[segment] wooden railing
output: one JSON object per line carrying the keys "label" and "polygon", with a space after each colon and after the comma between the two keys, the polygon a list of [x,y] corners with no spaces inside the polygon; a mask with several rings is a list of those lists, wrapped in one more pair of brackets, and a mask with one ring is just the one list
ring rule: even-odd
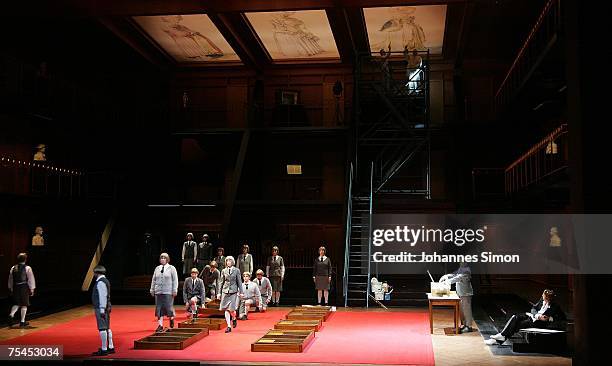
{"label": "wooden railing", "polygon": [[561,0],[549,0],[545,6],[528,36],[518,53],[496,93],[494,99],[495,110],[499,112],[503,110],[510,102],[523,86],[532,74],[547,52],[558,38],[558,33],[561,27]]}
{"label": "wooden railing", "polygon": [[505,170],[505,191],[507,195],[518,191],[530,185],[538,182],[558,172],[567,168],[568,155],[567,142],[567,124],[562,124],[508,166]]}

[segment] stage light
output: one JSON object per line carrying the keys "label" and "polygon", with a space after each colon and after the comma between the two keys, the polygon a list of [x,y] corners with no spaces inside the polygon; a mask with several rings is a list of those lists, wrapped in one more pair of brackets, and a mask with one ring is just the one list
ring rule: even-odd
{"label": "stage light", "polygon": [[214,207],[217,205],[213,204],[184,204],[181,206],[186,207]]}

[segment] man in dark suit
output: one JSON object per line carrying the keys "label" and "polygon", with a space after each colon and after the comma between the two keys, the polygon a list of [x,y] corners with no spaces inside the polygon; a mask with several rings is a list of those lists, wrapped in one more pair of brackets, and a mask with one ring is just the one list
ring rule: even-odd
{"label": "man in dark suit", "polygon": [[521,329],[526,328],[539,328],[558,329],[563,327],[563,323],[566,318],[565,314],[558,305],[553,300],[554,294],[553,290],[547,289],[543,291],[542,297],[532,308],[530,313],[516,314],[510,318],[501,332],[495,335],[491,335],[489,340],[484,342],[488,345],[492,345],[505,342],[506,339],[516,333]]}
{"label": "man in dark suit", "polygon": [[186,310],[192,314],[192,318],[197,318],[198,310],[198,305],[202,305],[205,298],[205,290],[204,283],[202,279],[198,278],[198,273],[199,273],[197,268],[192,268],[190,277],[186,278],[183,285],[183,296],[186,307]]}

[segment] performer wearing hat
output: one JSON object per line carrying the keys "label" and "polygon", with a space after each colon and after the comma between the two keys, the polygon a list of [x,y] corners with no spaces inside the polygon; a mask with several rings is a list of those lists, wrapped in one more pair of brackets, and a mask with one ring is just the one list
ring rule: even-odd
{"label": "performer wearing hat", "polygon": [[101,340],[101,347],[95,352],[91,354],[94,356],[104,356],[115,353],[110,325],[111,302],[110,299],[110,283],[106,277],[106,270],[104,266],[99,265],[94,268],[95,284],[93,287],[92,296],[92,302],[98,329]]}
{"label": "performer wearing hat", "polygon": [[174,328],[174,318],[175,314],[173,304],[174,298],[177,294],[178,288],[178,278],[176,269],[173,265],[169,264],[170,260],[168,253],[162,253],[159,260],[160,265],[155,268],[150,289],[150,293],[155,299],[156,307],[155,314],[158,319],[158,326],[155,332],[159,332],[163,331],[163,317],[166,316],[170,319],[170,328]]}
{"label": "performer wearing hat", "polygon": [[193,239],[193,233],[187,233],[186,238],[188,240],[183,243],[182,253],[181,256],[183,264],[183,274],[187,275],[193,266],[194,265],[194,261],[197,256],[197,243]]}
{"label": "performer wearing hat", "polygon": [[330,260],[326,255],[326,248],[323,246],[321,246],[318,251],[320,256],[315,259],[313,267],[313,279],[317,293],[318,305],[320,305],[323,296],[325,302],[326,307],[328,303],[329,292],[331,280],[332,268]]}
{"label": "performer wearing hat", "polygon": [[17,257],[17,264],[12,267],[9,273],[8,282],[8,289],[12,296],[14,303],[10,311],[8,322],[11,327],[15,322],[15,315],[18,309],[20,309],[20,327],[23,328],[30,324],[24,320],[26,319],[27,308],[30,304],[29,297],[34,295],[34,291],[36,286],[35,279],[31,266],[26,265],[27,257],[27,253],[19,253]]}
{"label": "performer wearing hat", "polygon": [[261,294],[259,288],[257,284],[250,281],[251,274],[245,271],[242,276],[243,276],[242,293],[240,296],[239,315],[240,320],[248,320],[248,314],[251,304],[260,307],[262,303]]}
{"label": "performer wearing hat", "polygon": [[272,256],[269,257],[267,262],[266,271],[267,276],[270,280],[273,292],[272,297],[272,306],[278,306],[282,289],[282,283],[284,278],[285,270],[284,262],[282,257],[278,255],[279,251],[278,246],[273,246],[272,251]]}
{"label": "performer wearing hat", "polygon": [[196,257],[196,266],[201,273],[203,271],[204,267],[208,265],[212,257],[212,245],[209,241],[209,237],[208,234],[202,234],[202,241],[198,244],[196,252],[197,256]]}
{"label": "performer wearing hat", "polygon": [[193,319],[197,318],[198,310],[198,305],[204,304],[205,296],[205,288],[203,280],[198,277],[199,272],[197,268],[192,268],[190,277],[185,279],[183,286],[183,298],[188,312],[190,312]]}
{"label": "performer wearing hat", "polygon": [[253,263],[254,263],[252,255],[249,252],[249,245],[245,243],[242,247],[242,254],[239,255],[238,258],[237,266],[241,273],[248,272],[250,276],[252,276],[254,268],[253,267]]}
{"label": "performer wearing hat", "polygon": [[262,312],[266,312],[267,306],[271,300],[272,296],[272,287],[270,282],[268,278],[264,276],[264,270],[258,269],[256,273],[256,279],[253,281],[257,283],[259,288],[261,296],[261,304],[259,308]]}
{"label": "performer wearing hat", "polygon": [[221,271],[220,284],[221,294],[217,294],[217,298],[220,298],[220,310],[224,310],[227,327],[225,333],[231,332],[232,328],[237,326],[236,314],[236,310],[238,306],[238,295],[242,293],[242,284],[240,271],[235,266],[235,261],[232,256],[228,256],[225,263],[226,267]]}
{"label": "performer wearing hat", "polygon": [[214,262],[215,260],[217,264],[220,271],[221,271],[225,268],[226,262],[225,260],[226,258],[224,254],[224,248],[222,247],[218,247],[217,250],[217,256],[213,258]]}
{"label": "performer wearing hat", "polygon": [[211,299],[215,299],[220,292],[220,285],[219,281],[220,277],[220,272],[217,268],[217,262],[213,260],[206,266],[204,268],[200,276],[203,280],[205,287],[206,293],[206,297]]}

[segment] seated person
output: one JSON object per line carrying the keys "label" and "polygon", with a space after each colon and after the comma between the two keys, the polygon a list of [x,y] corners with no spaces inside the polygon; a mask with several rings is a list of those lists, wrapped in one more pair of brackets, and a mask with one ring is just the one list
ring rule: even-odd
{"label": "seated person", "polygon": [[272,297],[272,289],[271,284],[268,278],[264,276],[264,272],[261,268],[256,271],[256,279],[254,280],[258,285],[260,292],[262,301],[259,308],[260,312],[265,312],[270,301]]}
{"label": "seated person", "polygon": [[220,293],[219,285],[220,273],[217,267],[217,262],[213,260],[209,264],[205,266],[200,275],[204,283],[206,293],[206,297],[210,299],[216,299],[217,294]]}
{"label": "seated person", "polygon": [[558,329],[566,318],[564,313],[558,305],[553,301],[554,291],[547,289],[543,291],[542,298],[532,308],[530,313],[516,314],[510,318],[501,332],[490,336],[491,339],[484,341],[488,345],[500,344],[523,328],[541,328]]}
{"label": "seated person", "polygon": [[205,298],[205,294],[204,283],[202,279],[198,278],[198,269],[192,267],[190,277],[186,278],[183,285],[183,297],[186,307],[186,311],[188,311],[194,319],[197,318],[198,310],[198,305],[203,304]]}
{"label": "seated person", "polygon": [[251,305],[260,306],[262,303],[261,298],[261,294],[259,288],[257,284],[250,281],[250,276],[251,276],[249,272],[244,272],[243,274],[242,293],[240,294],[239,315],[240,320],[248,320],[248,314]]}

